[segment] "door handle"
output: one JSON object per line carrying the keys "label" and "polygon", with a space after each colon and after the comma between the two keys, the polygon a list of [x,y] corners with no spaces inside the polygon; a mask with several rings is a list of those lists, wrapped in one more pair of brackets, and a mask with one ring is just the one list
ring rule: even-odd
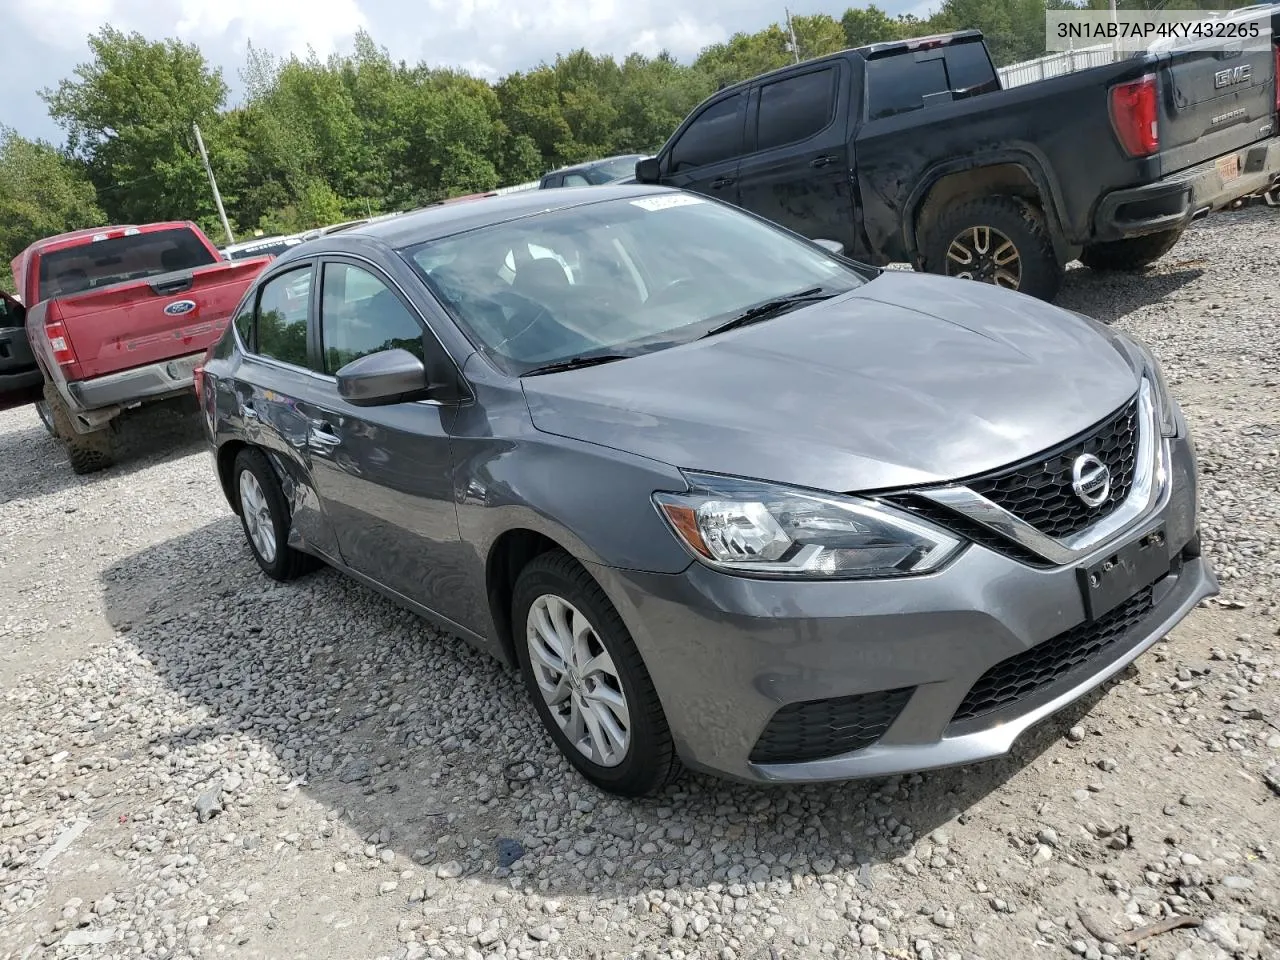
{"label": "door handle", "polygon": [[723,187],[729,186],[735,183],[737,179],[725,177],[726,178],[719,178],[713,181],[710,185],[713,189],[719,189]]}
{"label": "door handle", "polygon": [[819,168],[838,162],[838,158],[834,156],[826,155],[815,158],[810,163],[810,167]]}
{"label": "door handle", "polygon": [[331,424],[326,421],[312,421],[310,434],[313,439],[319,443],[326,446],[334,446],[341,443],[341,438],[335,433]]}

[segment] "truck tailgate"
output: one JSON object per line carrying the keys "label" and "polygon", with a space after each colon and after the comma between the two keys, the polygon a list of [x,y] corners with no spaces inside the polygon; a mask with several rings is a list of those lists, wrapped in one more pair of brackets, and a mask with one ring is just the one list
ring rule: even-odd
{"label": "truck tailgate", "polygon": [[219,336],[248,286],[269,260],[262,258],[178,271],[57,300],[57,315],[76,360],[74,378],[87,379],[204,350]]}
{"label": "truck tailgate", "polygon": [[[1242,49],[1232,52],[1191,48],[1176,49],[1162,56],[1157,68],[1160,92],[1159,138],[1162,173],[1166,175],[1230,153],[1273,134],[1276,114],[1275,55],[1273,48],[1259,49],[1253,40]],[[1224,169],[1224,179],[1231,179],[1231,172]]]}

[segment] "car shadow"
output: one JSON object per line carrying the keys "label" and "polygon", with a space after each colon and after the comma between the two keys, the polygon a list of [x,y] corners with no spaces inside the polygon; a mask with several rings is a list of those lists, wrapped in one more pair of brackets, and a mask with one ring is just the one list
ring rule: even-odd
{"label": "car shadow", "polygon": [[1200,260],[1178,260],[1171,256],[1167,266],[1162,260],[1152,272],[1134,273],[1095,271],[1078,265],[1067,271],[1061,291],[1054,302],[1057,306],[1076,311],[1106,324],[1111,324],[1140,308],[1169,299],[1205,273]]}
{"label": "car shadow", "polygon": [[0,504],[38,498],[65,490],[94,484],[105,478],[123,476],[198,452],[204,442],[199,413],[181,405],[159,404],[125,414],[113,442],[115,464],[107,470],[87,475],[75,475],[62,444],[49,435],[41,423],[33,407],[20,408],[0,413],[0,463],[5,463],[8,482],[0,492]]}
{"label": "car shadow", "polygon": [[[265,579],[250,556],[237,518],[228,517],[124,559],[102,574],[105,615],[189,707],[190,726],[170,730],[132,748],[198,758],[235,755],[232,741],[245,735],[273,753],[288,780],[365,838],[383,831],[382,844],[434,871],[454,861],[465,876],[500,884],[513,871],[546,890],[626,897],[659,887],[756,880],[828,873],[834,865],[856,867],[864,885],[874,884],[873,866],[907,856],[913,842],[964,813],[1036,759],[1103,696],[1104,687],[1028,733],[1007,759],[916,776],[796,787],[750,786],[689,774],[659,797],[627,802],[598,792],[573,772],[542,730],[516,673],[328,568],[284,586]],[[524,855],[512,868],[504,865],[512,850]],[[276,794],[256,801],[269,811]]]}

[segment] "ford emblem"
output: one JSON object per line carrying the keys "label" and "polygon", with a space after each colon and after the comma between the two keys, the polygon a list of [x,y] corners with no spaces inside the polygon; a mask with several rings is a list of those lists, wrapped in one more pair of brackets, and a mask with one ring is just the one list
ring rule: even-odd
{"label": "ford emblem", "polygon": [[165,315],[176,316],[183,315],[190,312],[196,308],[196,302],[189,300],[182,300],[167,304],[164,308]]}

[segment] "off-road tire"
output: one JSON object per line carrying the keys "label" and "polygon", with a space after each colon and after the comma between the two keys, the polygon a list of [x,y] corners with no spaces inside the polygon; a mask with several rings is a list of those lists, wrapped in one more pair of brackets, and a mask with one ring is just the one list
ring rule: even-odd
{"label": "off-road tire", "polygon": [[71,415],[55,386],[47,380],[44,386],[44,402],[50,420],[45,420],[44,414],[40,413],[42,421],[51,434],[63,442],[73,472],[78,475],[92,474],[112,466],[114,462],[109,428],[103,428],[88,434],[78,433],[72,423]]}
{"label": "off-road tire", "polygon": [[[282,582],[287,582],[298,578],[320,566],[321,562],[318,558],[289,546],[287,540],[291,525],[291,514],[286,497],[275,471],[263,453],[255,447],[246,447],[237,454],[232,468],[231,489],[236,499],[235,509],[241,520],[249,549],[263,572],[273,579]],[[240,477],[245,470],[252,473],[264,495],[269,511],[276,544],[275,556],[268,561],[254,544],[240,499]]]}
{"label": "off-road tire", "polygon": [[1119,240],[1086,245],[1083,249],[1079,258],[1081,263],[1092,270],[1105,271],[1140,271],[1165,255],[1177,244],[1184,232],[1182,228]]}
{"label": "off-road tire", "polygon": [[[616,795],[633,798],[657,793],[678,778],[683,770],[662,708],[645,664],[626,627],[601,587],[573,557],[559,549],[538,555],[523,568],[517,578],[513,592],[512,619],[515,649],[527,691],[548,733],[564,756],[584,777],[600,789]],[[561,730],[535,680],[526,636],[528,613],[536,600],[546,594],[555,595],[575,606],[588,620],[612,660],[622,687],[631,723],[630,739],[624,759],[617,766],[603,766],[586,757]]]}
{"label": "off-road tire", "polygon": [[925,270],[948,276],[948,251],[953,241],[974,227],[989,227],[1004,235],[1016,248],[1021,271],[1017,291],[1050,302],[1059,293],[1065,270],[1058,259],[1044,215],[1036,206],[1019,197],[992,195],[962,201],[942,210],[929,228],[921,243]]}

